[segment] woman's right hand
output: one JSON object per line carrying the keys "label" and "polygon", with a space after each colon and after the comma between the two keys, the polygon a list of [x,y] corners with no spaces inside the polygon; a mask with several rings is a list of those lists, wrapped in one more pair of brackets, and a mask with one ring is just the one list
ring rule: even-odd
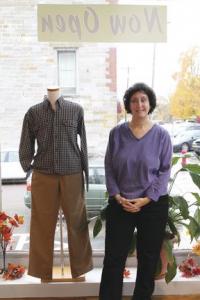
{"label": "woman's right hand", "polygon": [[115,195],[115,197],[116,201],[120,204],[123,204],[126,200],[127,199],[123,197],[119,194]]}

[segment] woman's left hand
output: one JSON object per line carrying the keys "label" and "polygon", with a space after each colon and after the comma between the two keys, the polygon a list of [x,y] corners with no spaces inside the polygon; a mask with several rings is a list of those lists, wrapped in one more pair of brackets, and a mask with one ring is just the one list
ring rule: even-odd
{"label": "woman's left hand", "polygon": [[132,212],[134,213],[140,211],[142,207],[146,205],[151,201],[148,197],[143,197],[145,198],[139,198],[131,199],[127,202],[129,202],[129,205],[122,205],[124,210],[129,211],[127,212]]}

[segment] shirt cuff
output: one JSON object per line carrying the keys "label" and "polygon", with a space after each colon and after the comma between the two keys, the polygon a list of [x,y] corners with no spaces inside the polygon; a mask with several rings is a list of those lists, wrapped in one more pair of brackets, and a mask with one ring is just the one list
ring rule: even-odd
{"label": "shirt cuff", "polygon": [[156,192],[153,192],[152,189],[151,189],[147,190],[147,191],[145,196],[149,198],[153,201],[157,202],[159,198],[159,197]]}
{"label": "shirt cuff", "polygon": [[120,193],[119,189],[115,188],[117,189],[108,189],[108,193],[110,197],[112,197],[116,195],[116,194],[120,194]]}

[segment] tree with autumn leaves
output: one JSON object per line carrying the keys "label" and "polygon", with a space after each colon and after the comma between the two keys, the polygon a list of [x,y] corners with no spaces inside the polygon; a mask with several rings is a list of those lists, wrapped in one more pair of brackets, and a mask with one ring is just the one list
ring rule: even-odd
{"label": "tree with autumn leaves", "polygon": [[175,92],[171,95],[170,100],[170,111],[172,116],[176,118],[186,119],[193,117],[197,118],[200,114],[200,53],[199,48],[195,47],[183,53],[180,58],[180,71],[174,74],[173,77],[177,82]]}

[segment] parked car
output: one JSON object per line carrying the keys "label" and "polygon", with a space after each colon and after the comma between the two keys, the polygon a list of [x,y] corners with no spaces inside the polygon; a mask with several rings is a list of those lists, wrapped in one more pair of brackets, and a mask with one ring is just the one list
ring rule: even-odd
{"label": "parked car", "polygon": [[[89,167],[89,189],[88,193],[86,190],[85,195],[87,212],[91,215],[94,215],[98,213],[104,204],[106,191],[105,180],[105,171],[103,166],[98,166],[94,165]],[[24,201],[25,205],[29,208],[31,208],[31,175],[27,180],[26,191],[24,197]]]}
{"label": "parked car", "polygon": [[198,130],[194,129],[196,130],[188,130],[178,134],[173,138],[172,137],[173,149],[174,152],[178,152],[182,150],[191,151],[192,149],[192,145],[193,141],[199,138],[200,138],[200,129]]}
{"label": "parked car", "polygon": [[192,149],[196,154],[200,155],[200,138],[196,140],[194,141],[193,141],[192,145]]}
{"label": "parked car", "polygon": [[22,182],[26,182],[26,174],[23,170],[21,166],[19,161],[18,150],[14,149],[6,149],[1,151],[1,175],[2,183],[11,183]]}
{"label": "parked car", "polygon": [[176,137],[176,136],[181,134],[185,132],[185,131],[189,131],[198,130],[200,131],[200,123],[186,122],[181,122],[179,123],[169,123],[161,124],[161,126],[165,128],[169,133],[172,138]]}

